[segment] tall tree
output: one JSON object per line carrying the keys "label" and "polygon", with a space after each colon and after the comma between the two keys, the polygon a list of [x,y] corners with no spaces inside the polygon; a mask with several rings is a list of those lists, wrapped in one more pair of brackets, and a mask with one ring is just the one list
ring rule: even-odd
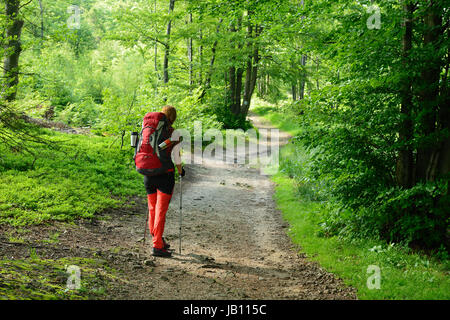
{"label": "tall tree", "polygon": [[[160,79],[160,76],[158,70],[158,42],[156,38],[154,40],[154,67],[155,73]],[[155,0],[154,3],[154,14],[156,14],[157,10],[157,0]],[[156,34],[157,31],[157,24],[155,21],[154,26],[154,30]],[[156,95],[158,91],[158,87],[156,84],[155,89],[155,90]]]}
{"label": "tall tree", "polygon": [[262,27],[257,24],[253,26],[251,20],[251,12],[250,10],[248,15],[249,19],[247,45],[248,54],[245,81],[243,99],[242,108],[241,106],[240,114],[246,116],[248,112],[251,103],[251,99],[253,94],[256,83],[258,72],[258,66],[260,58],[259,53],[259,45],[257,39],[260,35],[262,31]]}
{"label": "tall tree", "polygon": [[[447,58],[442,76],[442,84],[440,92],[441,92],[441,98],[439,108],[439,115],[438,128],[442,131],[447,133],[447,137],[442,140],[439,150],[440,150],[438,165],[438,175],[443,176],[448,175],[450,171],[450,83],[448,75],[450,66],[450,47],[447,50]],[[447,24],[447,39],[450,39],[450,29]],[[447,194],[450,194],[450,187],[447,185]]]}
{"label": "tall tree", "polygon": [[209,90],[211,86],[211,81],[213,73],[215,61],[216,59],[216,51],[218,43],[218,37],[220,29],[220,27],[223,21],[223,18],[220,18],[219,22],[216,29],[216,39],[215,39],[211,49],[211,58],[208,71],[206,78],[204,87],[201,94],[199,98],[202,101],[208,89]]}
{"label": "tall tree", "polygon": [[42,2],[42,0],[37,1],[39,2],[40,12],[41,22],[41,26],[40,31],[41,31],[40,35],[43,40],[44,36],[44,10]]}
{"label": "tall tree", "polygon": [[[260,60],[258,38],[264,28],[252,22],[253,10],[247,10],[247,33],[243,41],[238,37],[242,27],[242,15],[237,16],[237,26],[231,25],[230,32],[238,35],[232,36],[231,49],[235,53],[232,58],[232,64],[229,69],[231,105],[230,109],[233,114],[245,117],[248,113],[258,74],[258,65]],[[236,55],[242,52],[243,46],[245,42],[245,55],[243,58]],[[243,84],[243,78],[245,70],[245,79]]]}
{"label": "tall tree", "polygon": [[19,82],[19,58],[22,50],[21,41],[21,35],[24,22],[19,12],[20,8],[20,0],[5,0],[5,9],[7,21],[7,25],[5,34],[6,38],[5,44],[4,73],[5,82],[4,89],[4,99],[7,101],[11,101],[15,100],[17,91],[17,86]]}
{"label": "tall tree", "polygon": [[[194,85],[194,81],[193,62],[193,41],[192,36],[189,36],[187,40],[188,59],[189,61],[189,93],[192,93],[192,89]],[[190,25],[192,25],[193,21],[193,17],[192,13],[189,13],[188,22],[186,22]]]}
{"label": "tall tree", "polygon": [[[419,89],[419,130],[425,139],[418,148],[417,153],[416,175],[417,181],[432,181],[435,177],[439,154],[438,147],[435,142],[436,126],[438,112],[439,96],[439,84],[442,59],[440,55],[435,53],[438,49],[443,35],[442,20],[442,7],[440,1],[431,0],[427,6],[423,22],[424,26],[423,42],[426,54],[422,66],[421,77],[421,81]],[[433,141],[431,144],[429,140]]]}
{"label": "tall tree", "polygon": [[163,81],[166,85],[169,81],[169,70],[168,72],[169,66],[170,45],[170,38],[172,26],[172,19],[170,16],[174,9],[175,0],[169,0],[169,11],[168,9],[169,17],[169,21],[167,25],[166,34],[167,40],[166,38],[165,50],[163,66]]}
{"label": "tall tree", "polygon": [[239,13],[237,17],[237,23],[233,22],[230,27],[231,37],[231,50],[233,53],[231,59],[231,65],[229,68],[230,94],[231,100],[230,111],[235,115],[239,115],[241,107],[242,78],[243,72],[244,72],[239,58],[236,53],[240,53],[242,46],[241,42],[238,38],[238,34],[241,29],[242,23],[242,13]]}
{"label": "tall tree", "polygon": [[413,34],[413,17],[414,5],[408,0],[403,0],[404,21],[403,28],[404,26],[402,43],[403,59],[403,74],[401,88],[401,108],[400,112],[402,117],[399,129],[399,142],[401,145],[397,159],[396,174],[397,184],[405,188],[410,188],[413,184],[413,172],[414,166],[413,153],[411,144],[413,136],[413,131],[412,112],[413,108],[412,83],[412,77],[407,71],[410,64],[410,53],[412,48]]}

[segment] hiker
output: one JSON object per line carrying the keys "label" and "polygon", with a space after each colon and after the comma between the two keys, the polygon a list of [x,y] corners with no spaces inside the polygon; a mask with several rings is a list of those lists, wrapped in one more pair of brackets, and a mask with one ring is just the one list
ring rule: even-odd
{"label": "hiker", "polygon": [[[153,242],[152,255],[162,257],[171,257],[171,252],[169,251],[170,245],[165,241],[163,237],[166,215],[173,192],[175,182],[174,169],[174,162],[180,176],[184,177],[185,171],[181,164],[180,147],[180,143],[175,143],[168,147],[166,152],[172,153],[168,160],[169,163],[168,168],[165,172],[157,175],[144,175],[144,183],[147,193],[149,213],[148,222],[149,231],[153,238]],[[162,112],[168,120],[168,126],[169,136],[172,141],[179,141],[179,134],[174,130],[172,126],[176,119],[176,109],[172,106],[164,106]]]}

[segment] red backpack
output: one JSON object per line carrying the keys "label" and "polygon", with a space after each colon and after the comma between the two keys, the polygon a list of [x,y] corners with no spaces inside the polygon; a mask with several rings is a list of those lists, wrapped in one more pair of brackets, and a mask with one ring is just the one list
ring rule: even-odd
{"label": "red backpack", "polygon": [[170,137],[174,129],[170,125],[168,120],[164,113],[158,112],[149,112],[144,116],[141,134],[134,158],[137,172],[149,176],[153,176],[162,174],[174,168],[171,158],[171,154],[172,148],[167,148],[162,150],[157,146]]}

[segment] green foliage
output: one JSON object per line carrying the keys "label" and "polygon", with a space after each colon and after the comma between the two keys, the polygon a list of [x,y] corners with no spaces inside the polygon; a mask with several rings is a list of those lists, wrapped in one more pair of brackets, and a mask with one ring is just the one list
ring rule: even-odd
{"label": "green foliage", "polygon": [[[424,178],[414,172],[415,180],[411,187],[399,187],[398,154],[406,148],[410,148],[416,170],[419,171],[418,160],[425,150],[439,149],[444,153],[443,143],[448,137],[445,116],[446,105],[443,101],[448,93],[447,77],[441,75],[446,71],[445,53],[435,46],[448,48],[449,42],[448,35],[441,33],[435,43],[423,43],[423,34],[432,31],[419,22],[433,11],[445,18],[449,13],[437,2],[433,8],[420,1],[412,15],[414,19],[411,51],[407,59],[402,57],[402,44],[404,13],[401,4],[388,1],[379,1],[382,25],[379,29],[370,29],[366,24],[370,16],[367,10],[368,2],[336,1],[314,1],[298,11],[302,16],[302,25],[293,25],[294,29],[314,37],[290,35],[282,46],[287,48],[271,58],[286,62],[283,67],[286,71],[278,75],[287,82],[286,91],[299,80],[304,81],[306,94],[303,100],[285,104],[268,116],[277,123],[294,127],[296,137],[290,151],[282,161],[280,168],[295,180],[300,195],[313,199],[329,199],[330,212],[322,220],[322,234],[354,238],[372,238],[405,243],[414,247],[437,249],[442,245],[448,249],[448,239],[449,177],[445,173],[433,178]],[[427,64],[440,66],[441,79],[439,83],[424,83],[424,76],[429,72]],[[399,139],[399,131],[406,119],[411,119],[411,136],[407,142]],[[412,89],[410,106],[405,106],[404,81],[410,81]],[[443,97],[425,102],[431,96],[430,86]],[[309,63],[299,65],[298,56],[307,54]],[[408,117],[400,113],[401,107],[411,109]]]}
{"label": "green foliage", "polygon": [[250,122],[246,119],[247,117],[241,114],[237,115],[232,113],[229,107],[230,103],[228,99],[218,94],[215,98],[211,98],[209,102],[212,106],[211,111],[210,109],[210,114],[214,114],[217,119],[222,125],[224,129],[241,129],[246,130],[252,127]]}
{"label": "green foliage", "polygon": [[194,129],[194,125],[193,127],[195,121],[201,121],[203,129],[215,128],[219,129],[222,128],[223,124],[219,119],[218,115],[212,110],[210,109],[209,105],[200,103],[199,98],[198,100],[199,91],[195,91],[192,95],[186,97],[178,103],[176,104],[177,108],[177,115],[176,126],[178,127],[188,129],[193,135]]}
{"label": "green foliage", "polygon": [[[446,215],[449,207],[448,192],[448,177],[438,181],[419,184],[410,189],[403,189],[396,186],[395,173],[397,139],[395,127],[398,123],[398,119],[391,104],[394,100],[388,97],[383,98],[383,94],[366,92],[365,98],[369,103],[359,107],[328,108],[323,106],[321,101],[312,97],[302,107],[302,114],[298,120],[303,128],[297,136],[301,148],[305,147],[311,151],[311,171],[306,175],[309,179],[325,182],[329,186],[328,191],[341,208],[326,218],[324,224],[327,234],[337,234],[355,237],[379,237],[389,241],[404,242],[412,245],[433,248],[439,247],[445,241],[448,222]],[[364,91],[367,86],[357,87],[353,85],[351,89],[341,90],[347,100],[346,105],[353,104],[350,99],[356,99],[354,90]]]}
{"label": "green foliage", "polygon": [[123,203],[122,197],[143,193],[142,182],[139,175],[135,171],[132,162],[132,150],[119,152],[116,148],[111,149],[112,138],[89,136],[59,134],[42,129],[41,134],[50,140],[53,148],[43,145],[36,145],[37,159],[26,153],[14,154],[5,147],[1,145],[0,172],[0,223],[6,223],[14,225],[23,225],[40,223],[50,220],[68,221],[79,218],[91,218],[95,214],[107,208],[117,206]]}
{"label": "green foliage", "polygon": [[280,172],[293,179],[297,196],[308,201],[324,202],[328,205],[316,222],[320,227],[319,234],[326,237],[336,236],[347,239],[378,239],[408,245],[417,248],[438,248],[442,246],[448,250],[448,245],[445,241],[447,235],[449,199],[447,187],[448,180],[443,179],[423,184],[416,184],[412,189],[397,188],[392,180],[394,157],[377,149],[389,150],[389,143],[382,140],[389,135],[381,130],[388,125],[381,121],[387,116],[378,111],[380,120],[373,116],[371,122],[358,122],[367,129],[360,131],[351,126],[358,116],[353,109],[347,109],[337,114],[336,110],[311,107],[312,99],[300,107],[296,104],[283,106],[282,110],[270,106],[255,108],[255,112],[266,117],[279,127],[296,134],[289,144],[280,151]]}
{"label": "green foliage", "polygon": [[99,112],[99,108],[97,104],[91,99],[87,99],[78,103],[71,104],[62,111],[58,113],[58,119],[69,125],[73,126],[84,127],[90,127],[94,126],[98,118]]}
{"label": "green foliage", "polygon": [[[347,284],[357,289],[357,295],[359,299],[373,299],[378,300],[391,299],[395,300],[426,299],[432,299],[445,300],[449,299],[450,285],[448,274],[449,267],[447,259],[441,259],[447,257],[446,249],[441,248],[439,252],[433,257],[411,252],[410,247],[397,243],[390,243],[370,237],[361,239],[345,239],[334,236],[323,237],[324,228],[320,225],[324,218],[328,220],[330,216],[330,209],[326,203],[311,201],[308,197],[296,193],[296,181],[288,177],[283,173],[279,173],[272,178],[276,184],[275,198],[284,218],[289,222],[289,233],[294,243],[301,247],[301,251],[307,255],[308,259],[319,262],[326,270],[335,274]],[[368,275],[367,268],[372,265],[379,266],[381,275],[380,289],[370,289],[367,285]],[[351,217],[352,212],[340,212],[339,215],[347,214]]]}
{"label": "green foliage", "polygon": [[[120,203],[120,197],[144,192],[131,163],[131,150],[123,151],[122,141],[128,141],[130,131],[139,131],[143,115],[150,111],[158,111],[167,104],[177,107],[178,117],[175,127],[188,129],[193,137],[195,121],[201,121],[203,128],[231,129],[252,127],[245,116],[233,114],[230,109],[231,73],[247,83],[247,61],[259,49],[252,68],[257,70],[257,96],[271,103],[254,110],[294,136],[291,143],[281,152],[280,171],[294,180],[292,193],[312,206],[310,216],[315,235],[351,240],[364,239],[401,243],[417,248],[432,248],[435,255],[448,260],[449,177],[444,164],[449,138],[448,110],[449,100],[448,56],[450,40],[446,27],[450,12],[443,1],[416,0],[410,20],[412,24],[411,49],[405,50],[405,13],[401,1],[377,0],[381,21],[380,28],[368,28],[373,1],[328,0],[306,1],[176,1],[174,12],[168,12],[169,1],[55,0],[44,4],[42,17],[38,1],[25,2],[19,12],[25,23],[21,38],[20,72],[17,99],[11,106],[32,116],[50,118],[74,126],[90,127],[97,136],[68,136],[26,126],[29,133],[48,138],[54,146],[29,142],[30,136],[18,137],[15,149],[0,144],[0,223],[23,225],[50,220],[68,220],[91,217],[97,212]],[[415,167],[413,184],[406,186],[400,182],[399,153],[410,150]],[[80,7],[80,29],[70,29],[67,24],[73,4]],[[1,125],[9,118],[0,105],[0,137],[3,141],[15,136]],[[389,269],[391,259],[401,265],[401,255],[393,254],[390,247],[369,254],[389,252],[382,260]],[[22,139],[37,157],[18,153]],[[262,27],[261,35],[253,38],[247,33],[250,25]],[[419,159],[429,158],[425,174],[420,177]],[[423,277],[416,274],[413,281],[434,281],[426,269]],[[384,293],[383,298],[414,296],[409,294]],[[433,288],[422,297],[443,296]],[[8,15],[1,15],[0,24],[5,31]],[[235,94],[239,96],[248,88],[244,84]],[[366,291],[363,297],[379,297]],[[188,42],[193,44],[191,60]],[[439,20],[441,27],[429,25]],[[170,20],[171,34],[167,35]]]}
{"label": "green foliage", "polygon": [[450,208],[450,196],[447,189],[448,185],[446,180],[441,180],[434,182],[429,182],[425,184],[416,184],[413,188],[407,189],[393,188],[385,192],[380,194],[377,200],[370,208],[373,212],[380,212],[373,220],[368,217],[367,221],[374,220],[373,224],[378,227],[378,230],[383,238],[396,242],[403,241],[415,246],[424,246],[428,248],[438,248],[442,245],[449,246],[443,241],[447,236],[449,221],[448,208]]}

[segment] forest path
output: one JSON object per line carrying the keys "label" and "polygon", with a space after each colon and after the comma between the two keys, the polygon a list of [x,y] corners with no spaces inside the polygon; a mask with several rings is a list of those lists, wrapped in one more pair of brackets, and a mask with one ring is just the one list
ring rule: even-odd
{"label": "forest path", "polygon": [[[286,233],[289,226],[282,219],[272,198],[274,185],[267,176],[261,175],[258,169],[239,164],[216,163],[208,159],[203,159],[203,165],[186,165],[187,176],[183,179],[183,202],[182,255],[179,254],[179,183],[176,186],[166,221],[165,237],[174,250],[172,258],[151,258],[154,263],[153,271],[135,273],[129,279],[135,286],[136,290],[122,298],[151,299],[355,299],[355,294],[331,274],[323,270],[316,264],[299,255]],[[144,215],[140,214],[138,219],[132,219],[126,223],[125,234],[130,240],[129,245],[133,246],[143,233]],[[261,118],[251,114],[251,120],[261,133],[263,128],[272,128]],[[289,135],[280,132],[280,144],[288,143]],[[146,203],[141,201],[141,213],[146,211]],[[150,244],[143,254],[150,255]]]}
{"label": "forest path", "polygon": [[[247,165],[219,163],[204,158],[204,165],[186,165],[186,176],[183,180],[183,204],[182,255],[179,254],[179,186],[177,182],[166,220],[165,238],[174,250],[172,259],[151,257],[151,238],[147,235],[146,244],[142,244],[147,206],[146,198],[136,197],[130,208],[119,208],[105,211],[92,221],[79,221],[74,224],[56,223],[46,226],[33,226],[32,237],[44,239],[58,231],[59,236],[57,245],[37,249],[40,256],[54,258],[70,256],[93,257],[107,261],[107,265],[119,271],[117,280],[107,289],[105,298],[112,299],[315,299],[356,299],[355,290],[347,287],[332,274],[322,269],[317,263],[309,261],[292,243],[286,232],[290,226],[282,218],[273,199],[274,186],[268,176],[262,175],[258,169]],[[262,135],[265,128],[271,128],[263,119],[251,114],[251,119]],[[280,144],[287,143],[289,136],[280,132]],[[14,252],[17,257],[21,252]]]}

